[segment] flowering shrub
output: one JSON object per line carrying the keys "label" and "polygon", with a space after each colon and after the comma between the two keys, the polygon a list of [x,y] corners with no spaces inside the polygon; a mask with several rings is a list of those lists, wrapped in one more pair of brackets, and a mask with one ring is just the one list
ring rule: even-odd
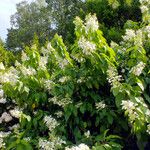
{"label": "flowering shrub", "polygon": [[[23,149],[28,150],[32,149],[51,150],[59,150],[63,149],[70,150],[78,149],[82,150],[97,149],[114,149],[121,150],[123,147],[128,148],[126,144],[128,140],[132,139],[136,144],[136,140],[140,149],[144,149],[144,143],[148,141],[150,130],[150,113],[149,106],[150,102],[149,91],[149,62],[147,61],[149,57],[149,34],[148,25],[144,25],[140,28],[136,30],[131,29],[127,29],[122,41],[119,44],[112,42],[110,47],[107,43],[102,33],[98,28],[98,23],[95,15],[88,14],[85,19],[85,22],[78,17],[74,20],[76,39],[73,45],[69,49],[65,46],[61,37],[56,34],[53,40],[44,47],[39,50],[35,44],[30,49],[26,48],[22,53],[20,62],[16,61],[14,66],[7,67],[0,63],[0,102],[3,108],[0,114],[0,127],[2,130],[0,133],[0,148],[9,150],[14,149]],[[133,139],[129,137],[131,131],[135,136]],[[145,5],[149,2],[142,2],[140,6]]]}

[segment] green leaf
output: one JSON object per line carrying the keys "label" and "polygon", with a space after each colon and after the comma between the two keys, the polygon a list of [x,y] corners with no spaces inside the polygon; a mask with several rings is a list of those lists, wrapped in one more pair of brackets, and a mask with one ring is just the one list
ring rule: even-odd
{"label": "green leaf", "polygon": [[80,108],[81,113],[84,114],[85,110],[86,110],[85,105],[81,105]]}
{"label": "green leaf", "polygon": [[145,99],[149,102],[150,105],[150,96],[148,94],[144,93],[144,95]]}
{"label": "green leaf", "polygon": [[107,119],[110,125],[111,124],[113,123],[113,117],[111,115],[107,115]]}
{"label": "green leaf", "polygon": [[137,79],[137,83],[139,87],[140,87],[143,92],[144,90],[144,86],[141,80]]}
{"label": "green leaf", "polygon": [[91,150],[107,150],[102,146],[95,146],[91,148],[93,149]]}

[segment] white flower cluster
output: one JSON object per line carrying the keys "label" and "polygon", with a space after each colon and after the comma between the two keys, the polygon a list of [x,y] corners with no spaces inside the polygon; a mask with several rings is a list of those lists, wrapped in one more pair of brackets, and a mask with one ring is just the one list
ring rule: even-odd
{"label": "white flower cluster", "polygon": [[60,78],[59,81],[59,82],[64,83],[68,81],[69,79],[70,81],[70,77],[68,76],[64,76]]}
{"label": "white flower cluster", "polygon": [[44,122],[49,129],[49,131],[53,131],[59,124],[56,120],[57,119],[54,119],[51,115],[49,116],[45,116],[44,118]]}
{"label": "white flower cluster", "polygon": [[9,127],[9,130],[17,130],[20,126],[18,122],[17,124],[13,124],[15,125]]}
{"label": "white flower cluster", "polygon": [[1,115],[0,119],[0,123],[5,122],[10,122],[12,119],[12,117],[9,113],[5,112]]}
{"label": "white flower cluster", "polygon": [[19,72],[13,67],[9,67],[11,68],[7,71],[3,73],[1,71],[0,74],[0,83],[9,83],[13,86],[16,85],[17,81],[18,83],[19,75],[18,77]]}
{"label": "white flower cluster", "polygon": [[53,104],[55,104],[59,106],[64,107],[69,104],[72,103],[71,98],[66,98],[68,97],[64,98],[54,97],[53,98],[49,98],[49,102],[53,102]]}
{"label": "white flower cluster", "polygon": [[24,62],[28,60],[29,60],[29,58],[23,50],[22,53],[21,58],[22,62]]}
{"label": "white flower cluster", "polygon": [[140,0],[138,1],[142,4],[148,3],[150,1],[148,0]]}
{"label": "white flower cluster", "polygon": [[150,1],[148,0],[139,0],[140,4],[141,4],[140,8],[142,13],[145,13],[149,11],[149,7],[148,6],[150,5]]}
{"label": "white flower cluster", "polygon": [[48,57],[44,56],[46,57],[42,57],[41,55],[39,62],[38,70],[39,69],[41,69],[45,70],[46,69],[46,65],[48,61]]}
{"label": "white flower cluster", "polygon": [[0,70],[5,70],[4,64],[1,62],[0,63]]}
{"label": "white flower cluster", "polygon": [[106,105],[103,101],[99,102],[98,102],[95,104],[96,108],[98,111],[103,109],[107,106]]}
{"label": "white flower cluster", "polygon": [[143,34],[142,30],[138,29],[140,30],[138,30],[134,33],[136,33],[135,41],[134,39],[134,45],[138,46],[140,46],[138,47],[143,46]]}
{"label": "white flower cluster", "polygon": [[54,114],[59,118],[61,118],[63,116],[63,112],[61,111],[59,111]]}
{"label": "white flower cluster", "polygon": [[148,124],[147,127],[147,132],[150,136],[150,124]]}
{"label": "white flower cluster", "polygon": [[140,8],[142,13],[144,13],[148,12],[149,9],[148,8],[146,5],[142,5]]}
{"label": "white flower cluster", "polygon": [[123,40],[126,41],[133,41],[136,35],[135,31],[131,29],[126,29],[125,35],[123,36]]}
{"label": "white flower cluster", "polygon": [[56,150],[58,146],[59,148],[62,144],[66,144],[66,142],[61,139],[58,137],[59,138],[55,138],[51,141],[48,141],[44,139],[40,138],[39,141],[38,145],[39,145],[40,150]]}
{"label": "white flower cluster", "polygon": [[14,117],[19,119],[23,113],[21,109],[20,111],[20,109],[16,107],[16,108],[9,110],[10,114]]}
{"label": "white flower cluster", "polygon": [[133,75],[139,76],[142,72],[145,67],[145,63],[141,62],[135,66],[131,68],[130,73],[135,74]]}
{"label": "white flower cluster", "polygon": [[146,26],[144,30],[147,35],[148,38],[150,38],[150,25],[149,25],[147,26]]}
{"label": "white flower cluster", "polygon": [[149,20],[150,16],[150,1],[148,0],[139,0],[141,5],[140,8],[143,16],[142,17],[143,21],[147,23],[147,22],[150,23],[150,18]]}
{"label": "white flower cluster", "polygon": [[97,18],[95,14],[93,15],[90,14],[86,16],[85,21],[86,19],[85,26],[86,26],[85,30],[88,34],[89,31],[92,31],[93,32],[98,30],[99,26]]}
{"label": "white flower cluster", "polygon": [[76,61],[80,63],[83,62],[85,62],[85,58],[81,57],[83,56],[78,53],[76,54],[71,55],[72,58]]}
{"label": "white flower cluster", "polygon": [[149,122],[150,114],[150,110],[142,97],[135,97],[136,102],[138,103],[140,107],[139,107],[136,109],[138,113],[139,112],[141,115],[142,113],[144,117],[145,115],[145,120],[148,124]]}
{"label": "white flower cluster", "polygon": [[51,142],[40,138],[39,141],[38,145],[39,145],[40,150],[54,150],[54,143]]}
{"label": "white flower cluster", "polygon": [[86,145],[82,143],[83,144],[77,145],[79,146],[74,146],[70,148],[66,147],[65,150],[90,150],[90,148]]}
{"label": "white flower cluster", "polygon": [[21,71],[24,76],[32,76],[36,74],[36,70],[34,68],[30,67],[26,68],[26,67],[22,65],[20,68]]}
{"label": "white flower cluster", "polygon": [[136,31],[132,29],[126,29],[126,32],[124,36],[122,36],[124,41],[121,43],[126,43],[127,47],[131,46],[131,44],[133,44],[137,46],[142,46],[143,44],[143,33],[141,29],[140,31],[140,29]]}
{"label": "white flower cluster", "polygon": [[50,42],[47,44],[47,50],[45,50],[43,54],[45,53],[46,55],[55,51],[55,50],[52,46]]}
{"label": "white flower cluster", "polygon": [[84,27],[83,22],[80,17],[76,16],[75,20],[74,21],[75,26],[75,30],[80,30],[81,32],[83,28],[84,30],[85,26]]}
{"label": "white flower cluster", "polygon": [[31,137],[27,137],[23,138],[23,139],[28,142],[29,141],[31,140]]}
{"label": "white flower cluster", "polygon": [[136,118],[138,118],[138,115],[136,111],[135,112],[137,104],[133,103],[132,101],[128,100],[124,101],[126,100],[123,100],[121,106],[122,104],[122,108],[123,110],[124,108],[126,115],[127,113],[130,120],[132,124],[133,122]]}
{"label": "white flower cluster", "polygon": [[86,81],[85,77],[79,77],[81,78],[77,79],[77,83],[85,83]]}
{"label": "white flower cluster", "polygon": [[50,91],[53,87],[55,84],[52,80],[42,79],[41,80],[41,81],[44,86],[45,90],[46,90]]}
{"label": "white flower cluster", "polygon": [[120,84],[119,80],[120,82],[122,80],[122,76],[120,74],[119,76],[116,70],[113,66],[109,66],[108,70],[107,71],[108,78],[107,78],[109,83],[114,87],[118,86]]}
{"label": "white flower cluster", "polygon": [[1,90],[2,86],[0,86],[0,104],[5,104],[6,102],[6,98],[4,98],[4,92],[2,88]]}
{"label": "white flower cluster", "polygon": [[2,132],[1,130],[0,135],[0,148],[5,148],[4,138],[5,138],[12,132]]}
{"label": "white flower cluster", "polygon": [[90,136],[90,131],[88,129],[88,131],[84,133],[84,136],[87,138],[91,137]]}
{"label": "white flower cluster", "polygon": [[91,53],[93,53],[96,49],[96,45],[95,44],[91,42],[86,40],[84,36],[83,36],[79,39],[78,44],[78,45],[82,50],[82,52],[86,55],[91,55]]}
{"label": "white flower cluster", "polygon": [[68,60],[66,59],[59,59],[57,60],[60,68],[63,69],[68,65]]}

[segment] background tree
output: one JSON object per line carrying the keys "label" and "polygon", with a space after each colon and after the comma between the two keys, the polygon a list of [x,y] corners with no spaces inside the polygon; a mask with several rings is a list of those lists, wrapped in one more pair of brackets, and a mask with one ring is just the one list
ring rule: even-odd
{"label": "background tree", "polygon": [[39,0],[30,4],[29,5],[26,1],[20,2],[22,3],[17,4],[17,12],[13,15],[11,17],[11,27],[12,28],[8,29],[7,41],[6,42],[8,49],[20,48],[24,46],[22,45],[31,45],[35,32],[39,38],[40,43],[44,43],[47,38],[49,38],[52,26],[51,28],[51,25],[52,21],[50,13],[51,12],[46,9],[46,3],[43,2],[45,1]]}
{"label": "background tree", "polygon": [[69,42],[73,42],[74,32],[74,26],[73,21],[76,15],[77,16],[82,16],[84,13],[86,6],[84,1],[82,0],[50,0],[46,0],[47,4],[48,4],[48,8],[50,11],[53,18],[54,27],[55,27],[58,34],[62,35],[65,40],[65,41]]}
{"label": "background tree", "polygon": [[103,32],[105,37],[108,41],[109,42],[112,40],[116,42],[119,42],[121,39],[121,37],[124,32],[124,26],[127,21],[128,20],[132,20],[133,22],[137,22],[142,20],[141,12],[139,6],[139,1],[135,0],[86,0],[86,14],[89,13],[96,13],[98,20],[101,24],[100,23],[100,27]]}
{"label": "background tree", "polygon": [[45,3],[45,0],[38,0],[30,4],[25,1],[21,2],[22,3],[17,4],[17,12],[13,15],[11,17],[11,27],[8,31],[7,40],[7,45],[8,49],[12,49],[19,48],[23,47],[23,45],[31,45],[35,33],[36,33],[39,39],[39,43],[43,46],[47,39],[51,39],[54,35],[56,32],[64,37],[65,41],[72,41],[74,32],[73,33],[74,26],[72,22],[73,22],[74,17],[80,14],[81,14],[81,6],[83,6],[83,2],[80,0],[74,0],[76,1],[68,0],[52,0],[54,1],[47,0]]}

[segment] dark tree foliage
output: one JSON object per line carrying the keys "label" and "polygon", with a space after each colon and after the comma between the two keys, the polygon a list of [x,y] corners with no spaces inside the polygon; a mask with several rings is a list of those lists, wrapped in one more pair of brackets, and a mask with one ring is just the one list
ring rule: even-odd
{"label": "dark tree foliage", "polygon": [[119,42],[121,36],[124,31],[123,30],[124,24],[128,21],[126,20],[131,20],[136,22],[141,21],[141,12],[139,8],[139,1],[135,0],[113,0],[115,1],[107,0],[88,0],[86,1],[87,13],[96,13],[98,20],[101,24],[101,29],[103,30],[105,37],[108,41],[109,42],[112,40],[116,41],[114,42]]}

